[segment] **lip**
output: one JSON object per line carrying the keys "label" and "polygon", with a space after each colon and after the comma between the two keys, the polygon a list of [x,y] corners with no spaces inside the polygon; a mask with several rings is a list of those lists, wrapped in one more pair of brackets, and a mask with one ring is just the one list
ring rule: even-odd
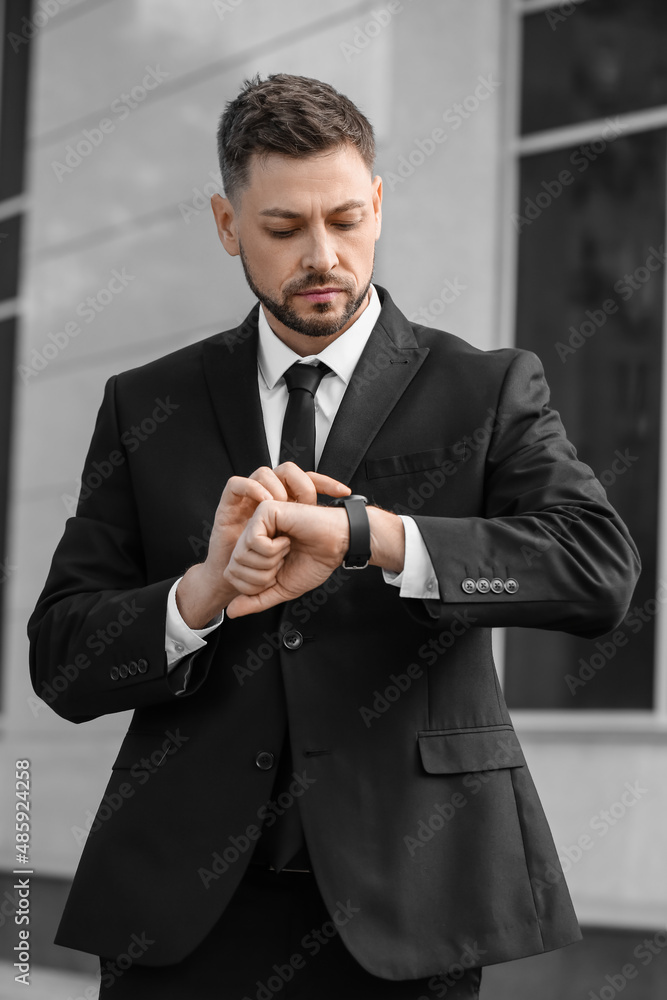
{"label": "lip", "polygon": [[341,290],[340,288],[332,287],[325,288],[311,289],[301,293],[297,293],[298,295],[312,302],[332,302],[336,295],[340,294]]}

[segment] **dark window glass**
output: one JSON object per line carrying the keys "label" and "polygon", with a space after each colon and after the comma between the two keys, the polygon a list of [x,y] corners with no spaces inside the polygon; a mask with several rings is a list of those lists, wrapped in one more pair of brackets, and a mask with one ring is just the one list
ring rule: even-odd
{"label": "dark window glass", "polygon": [[13,298],[18,294],[19,270],[19,253],[22,217],[18,215],[0,219],[0,301]]}
{"label": "dark window glass", "polygon": [[6,536],[9,458],[14,373],[16,333],[16,319],[12,318],[0,322],[0,649],[3,642],[3,626],[5,599],[5,585],[11,570],[5,557],[6,549]]}
{"label": "dark window glass", "polygon": [[660,417],[664,280],[666,131],[659,130],[617,139],[591,160],[580,147],[524,157],[521,164],[519,263],[516,345],[536,352],[543,362],[553,401],[581,458],[595,470],[638,545],[644,568],[632,603],[645,617],[628,617],[620,630],[623,640],[584,640],[564,633],[525,629],[508,631],[506,687],[509,704],[516,708],[615,709],[647,709],[653,706],[654,627],[657,583],[656,548],[659,500]]}
{"label": "dark window glass", "polygon": [[3,49],[0,61],[0,151],[0,200],[15,196],[23,192],[25,151],[25,127],[28,103],[29,54],[31,49],[29,40],[34,32],[30,23],[31,3],[4,3],[0,1],[0,24],[3,28],[2,41]]}
{"label": "dark window glass", "polygon": [[579,6],[567,5],[563,14],[560,7],[527,15],[523,19],[523,76],[521,126],[523,134],[667,104],[667,3],[663,0],[588,0]]}

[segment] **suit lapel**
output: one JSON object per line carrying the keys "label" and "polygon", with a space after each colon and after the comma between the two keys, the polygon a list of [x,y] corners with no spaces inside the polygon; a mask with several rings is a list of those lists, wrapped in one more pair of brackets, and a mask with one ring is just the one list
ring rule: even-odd
{"label": "suit lapel", "polygon": [[[334,420],[317,470],[348,484],[378,431],[420,368],[430,349],[418,347],[410,324],[394,304],[386,290],[376,285],[382,304],[381,313],[362,353]],[[259,466],[271,464],[264,428],[257,378],[258,303],[240,327],[205,341],[203,359],[205,377],[214,410],[235,474],[248,477]]]}
{"label": "suit lapel", "polygon": [[207,386],[223,439],[235,474],[246,477],[262,465],[272,467],[266,438],[259,394],[257,371],[258,317],[259,304],[257,304],[239,327],[221,334],[204,342],[203,364]]}
{"label": "suit lapel", "polygon": [[372,441],[425,360],[430,349],[418,347],[410,324],[393,302],[385,289],[375,285],[383,305],[381,313],[363,351],[344,395],[328,436],[317,470],[348,485]]}

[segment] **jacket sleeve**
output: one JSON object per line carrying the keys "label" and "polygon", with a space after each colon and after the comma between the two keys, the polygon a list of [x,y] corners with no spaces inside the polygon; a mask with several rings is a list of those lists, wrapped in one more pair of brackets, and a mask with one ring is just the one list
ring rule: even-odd
{"label": "jacket sleeve", "polygon": [[193,694],[203,683],[216,648],[219,629],[205,647],[168,673],[165,648],[165,626],[168,592],[181,572],[166,580],[147,583],[140,526],[127,456],[119,430],[115,403],[116,377],[108,381],[85,464],[76,515],[67,520],[64,534],[55,551],[46,584],[28,624],[31,680],[36,693],[59,715],[75,722],[171,700],[188,684],[184,696]]}
{"label": "jacket sleeve", "polygon": [[[617,626],[626,614],[640,570],[639,554],[627,528],[608,501],[592,470],[577,458],[575,447],[568,441],[558,413],[549,407],[549,391],[539,359],[529,351],[517,351],[507,370],[499,396],[495,426],[485,459],[484,516],[455,518],[413,515],[430,554],[439,584],[440,600],[407,600],[409,613],[423,623],[442,629],[466,608],[478,627],[524,626],[566,631],[587,637],[596,637]],[[468,593],[470,582],[480,579],[510,581],[509,590]]]}

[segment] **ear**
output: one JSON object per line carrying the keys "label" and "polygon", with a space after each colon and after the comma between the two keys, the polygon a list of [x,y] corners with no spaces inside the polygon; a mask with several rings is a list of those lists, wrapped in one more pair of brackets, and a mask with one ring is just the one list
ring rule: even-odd
{"label": "ear", "polygon": [[211,205],[220,241],[228,253],[232,256],[237,256],[240,252],[235,211],[230,200],[216,193],[211,197]]}
{"label": "ear", "polygon": [[376,241],[379,239],[381,231],[382,215],[382,199],[383,193],[382,178],[378,175],[373,179],[372,186],[372,200],[375,218],[376,231],[375,236]]}

